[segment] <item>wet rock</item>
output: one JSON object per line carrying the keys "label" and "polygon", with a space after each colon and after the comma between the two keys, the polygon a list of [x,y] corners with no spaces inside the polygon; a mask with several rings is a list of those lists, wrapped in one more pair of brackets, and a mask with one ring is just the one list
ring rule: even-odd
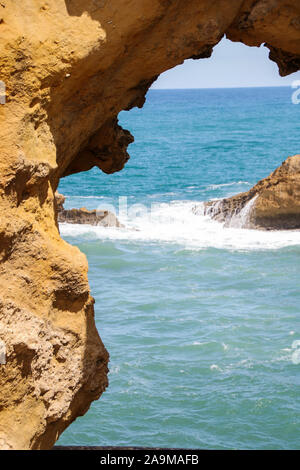
{"label": "wet rock", "polygon": [[278,168],[266,178],[260,181],[252,188],[247,192],[241,193],[235,196],[217,201],[211,201],[204,204],[204,215],[208,215],[215,220],[223,223],[228,227],[251,228],[255,229],[276,230],[291,230],[300,229],[300,154],[286,159],[279,168]]}
{"label": "wet rock", "polygon": [[56,198],[58,214],[58,223],[81,224],[86,224],[94,226],[112,227],[116,227],[121,228],[123,226],[112,212],[103,210],[89,210],[85,208],[75,209],[65,210],[63,205],[65,201],[65,197],[61,193],[56,192],[55,196]]}

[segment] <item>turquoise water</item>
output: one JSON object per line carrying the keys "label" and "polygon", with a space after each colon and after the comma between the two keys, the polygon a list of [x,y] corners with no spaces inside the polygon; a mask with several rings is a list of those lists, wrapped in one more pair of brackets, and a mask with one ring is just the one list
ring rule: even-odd
{"label": "turquoise water", "polygon": [[287,88],[257,89],[150,91],[144,109],[120,114],[121,124],[135,135],[136,141],[130,148],[131,159],[121,173],[107,176],[96,170],[63,179],[58,189],[67,196],[66,206],[95,208],[112,204],[118,209],[119,197],[127,197],[128,214],[124,210],[124,198],[120,218],[126,227],[122,229],[106,229],[98,227],[61,225],[62,236],[87,254],[90,268],[89,279],[95,300],[96,321],[101,337],[110,353],[110,386],[98,402],[94,403],[86,416],[77,420],[62,436],[59,443],[65,445],[123,445],[227,449],[299,449],[300,413],[300,356],[297,342],[300,338],[300,232],[262,232],[239,229],[228,229],[194,212],[194,208],[201,208],[201,201],[231,195],[246,190],[277,167],[287,156],[299,153],[300,107],[291,103],[291,90]]}

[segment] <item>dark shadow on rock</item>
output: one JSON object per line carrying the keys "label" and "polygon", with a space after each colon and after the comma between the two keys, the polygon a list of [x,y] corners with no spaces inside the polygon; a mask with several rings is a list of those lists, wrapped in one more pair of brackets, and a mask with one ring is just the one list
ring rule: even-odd
{"label": "dark shadow on rock", "polygon": [[83,7],[82,0],[65,0],[67,10],[69,15],[74,16],[81,16],[84,12],[88,12],[93,18],[93,14],[98,13],[110,2],[107,0],[86,0],[86,1]]}

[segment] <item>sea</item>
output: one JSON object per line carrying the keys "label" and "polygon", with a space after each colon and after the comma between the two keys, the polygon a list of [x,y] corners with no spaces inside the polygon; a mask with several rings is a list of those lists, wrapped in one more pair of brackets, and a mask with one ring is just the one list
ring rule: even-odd
{"label": "sea", "polygon": [[60,436],[59,445],[172,447],[206,449],[300,449],[300,231],[263,231],[226,227],[201,213],[202,201],[215,200],[249,190],[258,180],[267,176],[289,156],[299,153],[300,107],[292,103],[292,89],[287,87],[270,88],[149,90],[144,108],[119,113],[120,124],[135,136],[135,143],[129,147],[130,159],[123,171],[108,176],[97,169],[62,179],[58,190],[66,196],[65,208],[109,209],[115,212],[124,227],[110,228],[61,224],[60,229],[63,238],[86,254],[89,262],[89,280],[95,301],[95,320],[101,337],[110,354],[109,387],[83,418],[79,418]]}

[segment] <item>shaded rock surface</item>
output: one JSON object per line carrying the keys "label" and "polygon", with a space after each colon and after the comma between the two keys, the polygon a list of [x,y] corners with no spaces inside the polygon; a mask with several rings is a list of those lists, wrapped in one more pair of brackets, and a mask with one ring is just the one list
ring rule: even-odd
{"label": "shaded rock surface", "polygon": [[266,178],[260,181],[251,189],[247,192],[241,193],[235,196],[217,201],[212,201],[205,203],[204,214],[209,216],[218,221],[224,223],[228,227],[236,227],[275,230],[287,230],[300,229],[300,155],[296,155],[286,159],[279,168],[278,168]]}
{"label": "shaded rock surface", "polygon": [[65,200],[65,197],[57,192],[55,195],[57,204],[58,212],[58,222],[62,223],[77,224],[86,224],[96,226],[111,227],[115,227],[119,228],[123,227],[123,226],[112,212],[103,210],[104,211],[96,210],[89,210],[85,208],[66,210],[63,205]]}
{"label": "shaded rock surface", "polygon": [[111,227],[115,227],[119,228],[123,226],[112,212],[106,211],[87,210],[85,207],[79,209],[63,210],[58,214],[58,221],[62,223],[81,224],[86,224],[96,226]]}
{"label": "shaded rock surface", "polygon": [[26,0],[0,0],[0,79],[6,85],[6,104],[0,106],[0,338],[5,343],[7,364],[0,367],[0,448],[5,449],[50,449],[63,430],[78,416],[86,412],[91,402],[99,397],[107,385],[107,371],[108,355],[95,328],[93,300],[89,290],[86,257],[75,247],[69,245],[60,238],[54,195],[61,177],[96,166],[106,173],[122,170],[129,157],[127,147],[133,140],[131,134],[118,125],[118,115],[120,111],[143,106],[146,92],[158,75],[190,58],[207,58],[223,36],[253,46],[264,44],[270,49],[270,58],[277,62],[282,75],[299,69],[300,47],[300,4],[298,0],[139,0],[54,0],[48,1]]}

